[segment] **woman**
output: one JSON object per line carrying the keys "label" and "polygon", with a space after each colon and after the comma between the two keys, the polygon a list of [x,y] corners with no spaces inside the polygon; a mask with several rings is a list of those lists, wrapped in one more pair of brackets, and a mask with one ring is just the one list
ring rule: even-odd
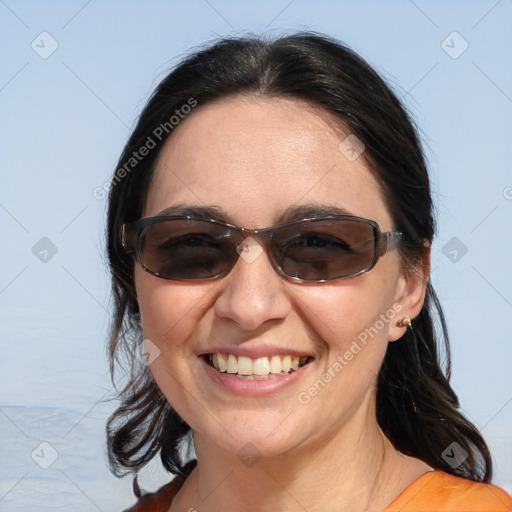
{"label": "woman", "polygon": [[[360,57],[334,39],[312,33],[302,33],[269,41],[257,38],[224,39],[190,56],[162,81],[146,106],[124,150],[111,185],[108,220],[108,249],[116,308],[109,346],[112,375],[122,349],[131,361],[130,381],[121,392],[122,403],[107,424],[109,459],[114,474],[139,470],[160,450],[161,463],[177,478],[156,492],[142,497],[135,478],[133,487],[140,501],[131,510],[212,511],[278,511],[511,510],[512,498],[491,483],[492,459],[481,434],[460,412],[457,398],[449,383],[449,358],[446,373],[439,367],[439,344],[449,349],[443,314],[429,280],[430,252],[434,229],[428,174],[415,130],[404,108],[381,79]],[[433,323],[437,314],[443,333],[435,334]],[[144,362],[136,355],[143,339]]]}

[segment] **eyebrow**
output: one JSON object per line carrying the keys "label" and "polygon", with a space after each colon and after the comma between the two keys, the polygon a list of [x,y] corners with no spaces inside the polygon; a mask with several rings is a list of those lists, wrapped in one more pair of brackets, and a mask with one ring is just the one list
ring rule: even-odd
{"label": "eyebrow", "polygon": [[[334,215],[342,215],[355,216],[353,213],[340,206],[322,204],[310,203],[301,205],[293,205],[281,211],[276,220],[276,223],[282,223],[289,222],[306,218],[313,218]],[[236,224],[228,213],[224,211],[221,207],[214,205],[203,206],[197,205],[177,204],[168,207],[156,214],[156,216],[172,216],[170,215],[185,216],[189,215],[204,219],[209,219]]]}

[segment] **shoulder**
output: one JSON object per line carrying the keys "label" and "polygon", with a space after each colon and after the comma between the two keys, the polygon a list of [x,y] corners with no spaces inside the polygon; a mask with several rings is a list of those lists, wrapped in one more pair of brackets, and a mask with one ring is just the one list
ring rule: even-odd
{"label": "shoulder", "polygon": [[167,512],[175,496],[178,492],[183,482],[183,478],[177,477],[170,482],[164,485],[154,493],[145,494],[141,497],[139,499],[135,505],[122,512]]}
{"label": "shoulder", "polygon": [[512,512],[512,498],[507,492],[495,485],[477,482],[441,471],[436,470],[425,473],[402,492],[384,512],[407,511],[421,512],[425,511],[448,512]]}

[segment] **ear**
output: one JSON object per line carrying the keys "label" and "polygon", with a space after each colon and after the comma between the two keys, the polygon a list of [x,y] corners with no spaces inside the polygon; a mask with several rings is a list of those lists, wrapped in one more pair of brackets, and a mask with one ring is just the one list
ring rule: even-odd
{"label": "ear", "polygon": [[431,251],[431,247],[429,242],[425,242],[426,250],[419,265],[412,271],[407,273],[403,272],[397,280],[394,304],[398,304],[402,307],[390,324],[389,334],[388,338],[390,342],[398,340],[405,334],[407,327],[401,327],[396,325],[398,321],[405,317],[409,317],[414,325],[414,318],[419,315],[424,304],[427,287],[430,275]]}

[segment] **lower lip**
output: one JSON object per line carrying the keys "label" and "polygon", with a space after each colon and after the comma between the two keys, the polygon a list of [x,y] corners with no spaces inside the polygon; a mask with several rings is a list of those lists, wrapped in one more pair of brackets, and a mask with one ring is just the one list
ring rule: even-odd
{"label": "lower lip", "polygon": [[233,375],[225,372],[220,372],[206,362],[203,356],[200,359],[208,376],[217,384],[232,393],[245,396],[257,396],[268,395],[274,393],[292,385],[308,372],[314,361],[307,364],[289,375],[279,376],[266,380],[248,380],[240,379]]}

